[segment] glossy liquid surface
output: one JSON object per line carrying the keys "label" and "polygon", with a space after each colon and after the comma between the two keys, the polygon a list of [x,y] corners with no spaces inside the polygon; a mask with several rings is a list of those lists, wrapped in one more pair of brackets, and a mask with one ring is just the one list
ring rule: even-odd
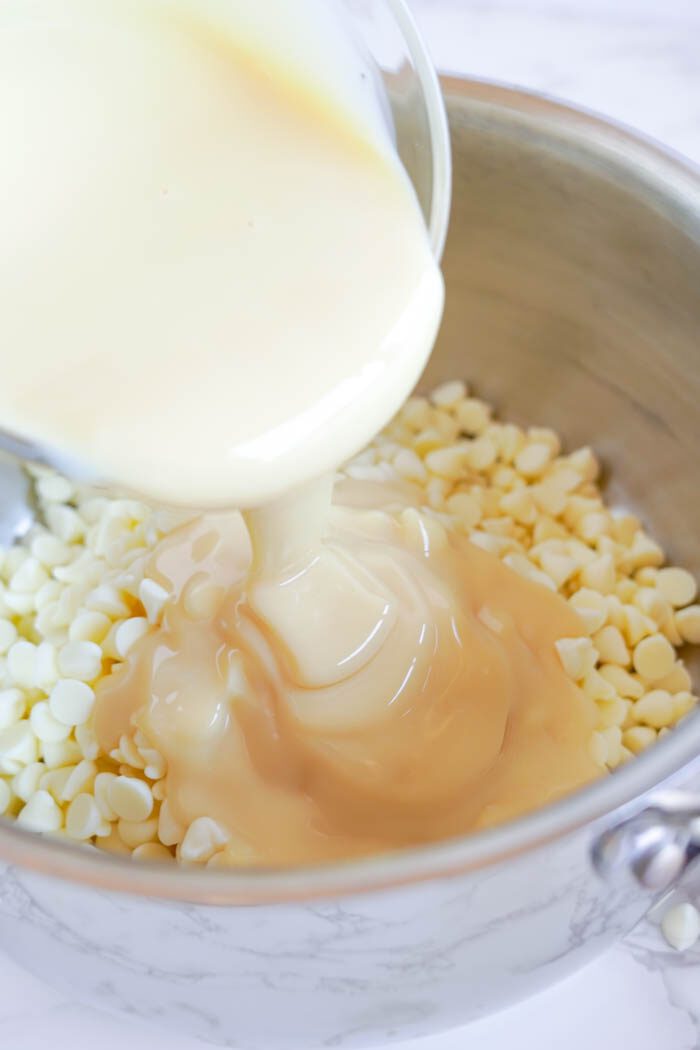
{"label": "glossy liquid surface", "polygon": [[492,555],[455,536],[412,508],[399,513],[334,507],[325,541],[272,575],[250,569],[251,544],[241,517],[205,517],[165,539],[146,571],[173,595],[160,627],[144,639],[99,690],[97,728],[102,748],[108,752],[133,725],[141,729],[168,760],[168,805],[185,826],[200,815],[214,817],[232,837],[224,853],[231,864],[300,864],[375,853],[499,823],[568,792],[599,774],[588,751],[596,707],[566,676],[554,647],[557,639],[583,633],[578,617],[562,598],[517,575]]}

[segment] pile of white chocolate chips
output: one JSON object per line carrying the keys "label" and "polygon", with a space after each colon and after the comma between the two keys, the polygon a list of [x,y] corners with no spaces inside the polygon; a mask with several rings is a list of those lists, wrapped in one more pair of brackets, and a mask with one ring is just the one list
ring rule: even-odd
{"label": "pile of white chocolate chips", "polygon": [[[422,488],[421,512],[497,556],[513,570],[565,596],[579,615],[586,634],[558,642],[559,655],[568,674],[596,703],[599,722],[590,744],[597,764],[612,770],[652,744],[695,707],[690,677],[677,651],[685,643],[700,643],[700,614],[694,578],[683,569],[663,567],[664,554],[633,515],[606,508],[597,482],[599,465],[588,447],[563,456],[558,437],[552,430],[494,422],[491,408],[456,381],[441,386],[428,398],[413,397],[372,445],[345,468],[344,475],[364,481],[408,480]],[[169,595],[159,584],[139,574],[144,554],[191,515],[155,510],[136,500],[104,498],[44,469],[31,468],[42,518],[19,543],[0,553],[0,812],[25,828],[149,860],[172,859],[214,866],[227,840],[226,830],[205,815],[182,827],[169,811],[167,764],[139,730],[124,738],[110,754],[101,753],[92,725],[96,685],[160,619]]]}

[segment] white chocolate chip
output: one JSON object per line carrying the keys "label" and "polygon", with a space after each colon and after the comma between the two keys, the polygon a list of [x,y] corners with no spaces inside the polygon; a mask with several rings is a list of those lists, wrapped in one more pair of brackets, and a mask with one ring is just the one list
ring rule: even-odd
{"label": "white chocolate chip", "polygon": [[[578,564],[575,559],[563,554],[544,552],[541,559],[542,570],[548,574],[559,589],[569,580],[573,577],[578,570]],[[581,615],[585,623],[585,614]]]}
{"label": "white chocolate chip", "polygon": [[622,731],[619,726],[611,726],[600,731],[600,734],[604,741],[607,751],[606,764],[612,769],[617,767],[620,763],[622,759]]}
{"label": "white chocolate chip", "polygon": [[76,615],[69,626],[69,639],[73,641],[89,641],[98,644],[102,642],[109,630],[112,622],[104,613],[93,610],[84,610]]}
{"label": "white chocolate chip", "polygon": [[485,436],[481,436],[471,440],[467,444],[467,460],[469,465],[473,470],[484,471],[491,467],[497,459],[498,451],[496,446],[491,439]]}
{"label": "white chocolate chip", "polygon": [[430,396],[431,403],[436,406],[442,408],[448,408],[454,406],[467,396],[467,388],[465,383],[460,380],[452,380],[442,384],[433,390]]}
{"label": "white chocolate chip", "polygon": [[30,689],[35,687],[36,669],[36,659],[37,647],[24,639],[20,639],[11,646],[7,655],[7,664],[9,672],[14,684]]}
{"label": "white chocolate chip", "polygon": [[74,640],[66,643],[58,653],[58,668],[61,675],[67,679],[76,679],[82,682],[93,682],[99,675],[102,668],[102,650],[97,643],[85,640]]}
{"label": "white chocolate chip", "polygon": [[29,555],[13,575],[10,581],[10,587],[12,591],[23,593],[33,593],[40,589],[49,579],[46,569],[35,557]]}
{"label": "white chocolate chip", "polygon": [[109,799],[110,797],[111,785],[117,778],[114,773],[106,772],[97,773],[94,783],[94,797],[102,818],[110,822],[117,820],[117,814],[111,805]]}
{"label": "white chocolate chip", "polygon": [[611,520],[610,515],[606,512],[594,511],[583,515],[579,520],[576,527],[577,534],[584,540],[591,543],[608,534],[611,527]]}
{"label": "white chocolate chip", "polygon": [[79,514],[72,508],[59,504],[47,506],[45,514],[48,527],[62,542],[69,544],[74,543],[82,538],[85,533],[85,525]]}
{"label": "white chocolate chip", "polygon": [[44,534],[36,537],[33,541],[31,547],[32,554],[41,564],[49,569],[67,564],[71,558],[71,549],[68,545],[58,538],[49,534]]}
{"label": "white chocolate chip", "polygon": [[636,754],[640,753],[656,742],[657,734],[654,728],[647,726],[633,726],[624,731],[623,736],[623,745]]}
{"label": "white chocolate chip", "polygon": [[515,467],[520,474],[527,478],[534,478],[540,476],[549,464],[552,457],[552,450],[549,444],[544,442],[532,442],[524,447],[517,455],[515,459]]}
{"label": "white chocolate chip", "polygon": [[39,783],[40,788],[49,792],[59,805],[63,800],[63,790],[75,766],[68,765],[58,768],[52,768],[43,774]]}
{"label": "white chocolate chip", "polygon": [[556,482],[555,478],[549,477],[533,487],[532,492],[535,502],[542,512],[557,517],[564,511],[567,502],[566,493]]}
{"label": "white chocolate chip", "polygon": [[556,585],[550,577],[536,568],[536,567],[525,555],[508,553],[504,556],[502,560],[511,569],[530,581],[538,583],[550,590],[556,591]]}
{"label": "white chocolate chip", "polygon": [[46,766],[41,762],[32,762],[22,768],[12,779],[12,791],[14,795],[21,799],[24,803],[28,802],[31,797],[39,788],[41,779],[46,774]]}
{"label": "white chocolate chip", "polygon": [[230,836],[220,824],[208,817],[201,817],[194,820],[190,825],[179,847],[179,857],[183,862],[192,863],[205,863],[228,842]]}
{"label": "white chocolate chip", "polygon": [[458,446],[437,449],[428,453],[425,460],[425,464],[428,470],[442,478],[449,480],[457,480],[465,476],[469,462],[469,454],[465,448]]}
{"label": "white chocolate chip", "polygon": [[136,847],[131,854],[133,858],[142,862],[158,862],[173,861],[172,853],[161,843],[153,842],[147,842]]}
{"label": "white chocolate chip", "polygon": [[[459,432],[459,426],[455,419],[451,415],[443,411],[439,411],[433,415],[433,427],[439,432],[443,444],[451,444],[457,439]],[[391,457],[400,446],[390,443],[387,454]],[[378,442],[382,443],[383,439],[380,437]]]}
{"label": "white chocolate chip", "polygon": [[97,832],[102,822],[101,814],[93,796],[86,793],[82,793],[75,796],[67,809],[65,826],[67,834],[74,839],[83,841],[92,838]]}
{"label": "white chocolate chip", "polygon": [[[620,600],[624,603],[631,603],[637,591],[637,585],[632,579],[623,577],[617,581],[615,593]],[[626,604],[626,610],[633,609],[635,614],[641,616],[641,614],[636,607]]]}
{"label": "white chocolate chip", "polygon": [[10,549],[3,552],[2,576],[5,580],[9,580],[14,573],[29,555],[29,553],[26,548],[18,545],[13,545]]}
{"label": "white chocolate chip", "polygon": [[116,855],[131,856],[131,850],[120,837],[117,826],[110,827],[108,835],[100,837],[99,844],[100,848]]}
{"label": "white chocolate chip", "polygon": [[[525,488],[519,488],[505,494],[500,500],[502,510],[516,522],[527,525],[533,524],[537,516],[536,506],[531,493]],[[577,566],[573,562],[573,568],[569,575],[576,571]]]}
{"label": "white chocolate chip", "polygon": [[119,748],[124,761],[134,769],[144,769],[146,763],[137,746],[132,736],[125,734],[120,737]]}
{"label": "white chocolate chip", "polygon": [[429,402],[424,397],[411,397],[404,404],[400,412],[400,417],[403,423],[417,432],[428,426],[430,420],[431,412]]}
{"label": "white chocolate chip", "polygon": [[93,729],[86,724],[75,726],[74,732],[75,740],[84,758],[91,761],[96,759],[100,752],[99,743]]}
{"label": "white chocolate chip", "polygon": [[17,629],[12,621],[5,618],[0,618],[0,654],[5,654],[16,641],[18,636]]}
{"label": "white chocolate chip", "polygon": [[113,619],[129,616],[130,610],[121,593],[116,587],[108,583],[102,583],[95,587],[86,598],[86,604],[89,609],[100,612]]}
{"label": "white chocolate chip", "polygon": [[624,631],[626,623],[625,611],[625,607],[616,594],[606,594],[606,603],[608,607],[608,622],[617,627],[620,631]]}
{"label": "white chocolate chip", "polygon": [[43,790],[38,790],[30,799],[19,813],[17,819],[17,823],[24,828],[37,832],[51,832],[59,830],[63,825],[63,813],[51,795]]}
{"label": "white chocolate chip", "polygon": [[590,634],[594,634],[605,624],[608,614],[608,607],[604,597],[597,591],[585,588],[577,591],[570,597],[569,603],[575,610]]}
{"label": "white chocolate chip", "polygon": [[624,698],[635,700],[641,698],[645,691],[643,685],[631,674],[621,666],[609,664],[601,666],[599,672],[604,679],[609,682],[618,694]]}
{"label": "white chocolate chip", "polygon": [[12,612],[12,614],[20,617],[27,616],[35,609],[35,593],[22,593],[5,590],[3,594],[4,613]]}
{"label": "white chocolate chip", "polygon": [[491,408],[484,402],[474,398],[468,398],[455,406],[454,410],[456,419],[461,431],[470,435],[480,435],[489,426],[491,419]]}
{"label": "white chocolate chip", "polygon": [[89,792],[93,786],[97,771],[96,765],[92,761],[83,760],[71,769],[70,774],[65,783],[61,795],[61,800],[69,802],[76,798],[80,794],[84,792]]}
{"label": "white chocolate chip", "polygon": [[695,598],[697,594],[697,584],[694,577],[688,571],[678,568],[665,568],[659,570],[656,580],[656,587],[667,601],[676,608],[680,608],[689,605]]}
{"label": "white chocolate chip", "polygon": [[595,667],[597,660],[597,653],[590,638],[565,638],[557,641],[555,645],[563,667],[569,677],[575,681],[581,681]]}
{"label": "white chocolate chip", "polygon": [[64,767],[70,765],[75,765],[81,761],[83,756],[78,745],[74,739],[69,737],[63,740],[46,742],[42,742],[42,755],[44,762],[48,768]]}
{"label": "white chocolate chip", "polygon": [[103,514],[109,511],[110,500],[105,497],[92,496],[79,501],[79,511],[84,521],[89,525],[97,523]]}
{"label": "white chocolate chip", "polygon": [[80,725],[86,722],[92,711],[95,700],[95,695],[93,689],[85,683],[76,679],[67,678],[58,681],[51,691],[48,703],[51,713],[58,722],[70,727]]}
{"label": "white chocolate chip", "polygon": [[393,464],[398,474],[402,477],[408,480],[421,482],[427,480],[427,471],[423,462],[420,458],[412,449],[402,448],[394,457]]}
{"label": "white chocolate chip", "polygon": [[661,633],[669,640],[674,647],[679,648],[683,645],[683,639],[677,626],[674,618],[670,618],[663,626],[661,629]]}
{"label": "white chocolate chip", "polygon": [[[454,515],[458,520],[461,526],[467,531],[475,527],[480,521],[482,514],[481,505],[477,497],[469,493],[455,493],[447,499],[447,508],[450,514]],[[700,613],[700,607],[698,609]]]}
{"label": "white chocolate chip", "polygon": [[607,767],[610,750],[609,741],[605,734],[606,730],[595,730],[592,735],[589,746],[590,754],[592,759],[596,765],[603,769]]}
{"label": "white chocolate chip", "polygon": [[637,569],[648,566],[656,567],[663,564],[664,557],[663,552],[659,546],[641,531],[635,535],[626,559],[630,569]]}
{"label": "white chocolate chip", "polygon": [[54,685],[59,676],[57,661],[57,653],[55,647],[47,641],[42,641],[36,649],[34,677],[36,686],[46,692]]}
{"label": "white chocolate chip", "polygon": [[659,627],[662,627],[673,614],[673,607],[656,588],[641,586],[634,598],[634,604]]}
{"label": "white chocolate chip", "polygon": [[615,586],[616,578],[614,561],[611,555],[605,554],[592,560],[581,569],[580,578],[584,587],[597,591],[604,595],[613,593]]}
{"label": "white chocolate chip", "polygon": [[65,740],[70,734],[70,725],[56,718],[47,701],[40,701],[34,705],[30,714],[30,725],[37,738],[44,743],[53,743]]}
{"label": "white chocolate chip", "polygon": [[674,720],[674,704],[672,695],[665,690],[658,690],[648,691],[634,706],[634,716],[637,721],[657,729],[671,725]]}
{"label": "white chocolate chip", "polygon": [[688,691],[682,691],[677,693],[673,697],[673,721],[676,724],[697,707],[698,699]]}
{"label": "white chocolate chip", "polygon": [[108,796],[109,805],[118,817],[128,822],[141,822],[147,820],[153,810],[153,797],[149,786],[143,781],[137,778],[120,775],[110,782]]}
{"label": "white chocolate chip", "polygon": [[595,481],[598,476],[600,468],[597,459],[592,451],[588,446],[585,446],[568,456],[568,464],[586,481]]}
{"label": "white chocolate chip", "polygon": [[585,693],[592,699],[596,701],[611,701],[616,698],[616,694],[615,690],[607,680],[596,670],[590,670],[583,680],[582,687]]}
{"label": "white chocolate chip", "polygon": [[635,647],[641,639],[650,634],[656,633],[657,629],[657,624],[649,617],[644,615],[637,606],[630,604],[624,605],[624,622],[623,631],[627,642],[631,647]]}
{"label": "white chocolate chip", "polygon": [[615,697],[612,699],[598,699],[596,703],[598,711],[598,724],[600,728],[607,728],[613,726],[622,726],[627,720],[631,703],[620,697]]}
{"label": "white chocolate chip", "polygon": [[144,608],[149,624],[155,624],[159,622],[164,607],[169,598],[168,592],[160,585],[150,578],[144,578],[141,583],[139,589],[139,596]]}
{"label": "white chocolate chip", "polygon": [[673,646],[663,635],[656,634],[643,639],[634,649],[633,658],[634,669],[644,678],[650,681],[661,679],[670,674],[675,664],[675,652]]}
{"label": "white chocolate chip", "polygon": [[669,945],[679,951],[684,951],[694,946],[700,938],[700,913],[691,903],[682,903],[671,908],[666,912],[662,920],[661,927],[664,935]]}
{"label": "white chocolate chip", "polygon": [[36,486],[37,494],[42,501],[52,503],[67,503],[74,497],[74,487],[69,480],[58,474],[49,474],[38,479]]}
{"label": "white chocolate chip", "polygon": [[166,799],[162,804],[159,812],[158,835],[161,842],[166,846],[174,846],[180,843],[184,837],[186,828],[176,820],[173,814],[169,803]]}
{"label": "white chocolate chip", "polygon": [[118,823],[118,832],[123,842],[132,849],[134,849],[151,842],[155,842],[157,837],[158,821],[156,817],[139,821],[129,821],[121,818]]}
{"label": "white chocolate chip", "polygon": [[557,457],[561,452],[561,440],[555,431],[548,427],[530,426],[527,431],[527,437],[530,442],[540,442],[546,444],[550,449],[552,457]]}
{"label": "white chocolate chip", "polygon": [[8,783],[0,777],[0,814],[5,814],[10,806],[12,799],[12,792]]}
{"label": "white chocolate chip", "polygon": [[24,714],[26,709],[26,699],[22,690],[15,688],[0,690],[0,730],[11,726],[20,721]]}
{"label": "white chocolate chip", "polygon": [[700,644],[700,605],[691,605],[677,612],[675,618],[676,625],[683,640],[690,644]]}
{"label": "white chocolate chip", "polygon": [[600,660],[606,663],[627,667],[631,662],[631,657],[625,640],[619,629],[610,623],[599,630],[593,637],[593,643],[599,654]]}
{"label": "white chocolate chip", "polygon": [[657,684],[658,688],[662,688],[667,690],[672,693],[678,693],[690,690],[692,685],[691,678],[687,669],[679,659],[675,664],[673,669],[669,675],[659,680]]}

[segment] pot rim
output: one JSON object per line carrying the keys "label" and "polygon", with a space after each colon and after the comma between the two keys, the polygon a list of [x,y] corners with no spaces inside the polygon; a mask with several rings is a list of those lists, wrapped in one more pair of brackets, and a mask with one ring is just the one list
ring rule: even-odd
{"label": "pot rim", "polygon": [[[360,860],[294,869],[206,870],[140,862],[61,840],[42,837],[0,818],[0,862],[102,890],[204,905],[250,905],[342,897],[456,875],[504,862],[613,814],[641,806],[645,796],[700,759],[700,710],[687,718],[681,732],[674,732],[609,777],[602,778],[575,793],[506,824],[444,841]],[[481,80],[444,76],[442,83],[447,99],[464,100],[510,113],[514,119],[543,121],[546,138],[564,138],[585,154],[614,156],[648,184],[658,206],[700,224],[700,170],[689,161],[637,133],[597,115],[530,92]]]}

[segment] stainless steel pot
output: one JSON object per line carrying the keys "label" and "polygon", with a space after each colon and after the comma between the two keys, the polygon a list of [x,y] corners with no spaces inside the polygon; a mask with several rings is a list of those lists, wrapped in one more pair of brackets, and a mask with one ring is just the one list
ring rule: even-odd
{"label": "stainless steel pot", "polygon": [[[15,959],[70,995],[230,1046],[258,1047],[367,1044],[434,1032],[484,1014],[553,982],[581,965],[632,927],[659,893],[680,876],[700,844],[700,765],[700,716],[694,716],[650,752],[602,782],[513,824],[441,845],[364,862],[307,871],[236,874],[153,868],[38,839],[8,824],[0,827],[0,942]],[[455,156],[455,201],[445,266],[449,303],[444,331],[429,370],[429,382],[464,374],[510,418],[557,427],[572,444],[593,442],[612,472],[611,496],[634,505],[678,562],[700,572],[700,503],[697,450],[700,436],[700,178],[684,163],[616,127],[541,99],[482,84],[446,81]]]}

